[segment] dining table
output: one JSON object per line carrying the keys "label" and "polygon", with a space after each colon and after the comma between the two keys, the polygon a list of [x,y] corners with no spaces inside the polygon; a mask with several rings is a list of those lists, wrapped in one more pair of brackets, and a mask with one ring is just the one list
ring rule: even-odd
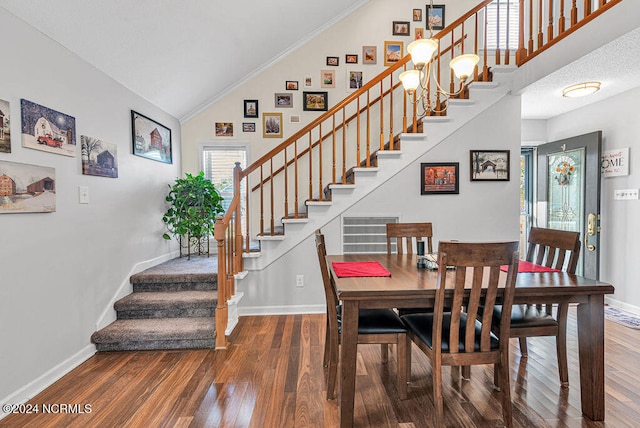
{"label": "dining table", "polygon": [[[341,255],[327,255],[326,259],[342,305],[342,313],[340,393],[340,427],[353,427],[356,374],[358,323],[358,309],[382,308],[434,307],[438,271],[418,266],[418,256],[413,254],[345,254]],[[605,416],[604,359],[604,296],[614,292],[614,286],[605,282],[559,271],[518,273],[513,304],[550,304],[572,303],[577,305],[578,346],[579,351],[581,406],[583,415],[594,421],[603,421]],[[337,275],[333,262],[338,267],[345,263],[354,264],[377,262],[388,271],[389,276],[369,276],[365,273],[343,276]],[[498,300],[502,294],[499,289]]]}

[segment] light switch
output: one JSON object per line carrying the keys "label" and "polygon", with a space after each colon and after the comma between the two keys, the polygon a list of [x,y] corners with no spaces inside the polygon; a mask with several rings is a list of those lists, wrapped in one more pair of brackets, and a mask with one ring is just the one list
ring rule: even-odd
{"label": "light switch", "polygon": [[636,200],[639,198],[639,194],[638,189],[626,189],[622,190],[615,190],[614,193],[614,200]]}
{"label": "light switch", "polygon": [[82,204],[88,204],[89,202],[89,190],[88,186],[80,186],[78,187],[79,203]]}

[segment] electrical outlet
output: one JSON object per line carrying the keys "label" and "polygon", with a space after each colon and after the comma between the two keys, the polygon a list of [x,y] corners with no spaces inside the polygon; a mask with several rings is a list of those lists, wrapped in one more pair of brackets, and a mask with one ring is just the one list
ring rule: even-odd
{"label": "electrical outlet", "polygon": [[299,287],[304,287],[304,275],[296,275],[296,286]]}
{"label": "electrical outlet", "polygon": [[88,204],[89,202],[89,190],[88,186],[80,186],[78,187],[78,191],[79,203],[82,204]]}
{"label": "electrical outlet", "polygon": [[618,190],[614,190],[614,200],[637,200],[639,197],[639,193],[638,189],[622,189]]}

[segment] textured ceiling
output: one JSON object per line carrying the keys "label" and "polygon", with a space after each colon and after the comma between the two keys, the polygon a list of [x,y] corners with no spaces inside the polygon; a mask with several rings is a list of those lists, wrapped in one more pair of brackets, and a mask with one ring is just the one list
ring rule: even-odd
{"label": "textured ceiling", "polygon": [[[134,92],[183,121],[317,33],[369,0],[334,0],[312,1],[290,0],[247,0],[243,1],[207,0],[0,0],[0,6],[22,19]],[[638,86],[640,79],[634,76],[640,68],[640,30],[636,30],[607,46],[599,49],[522,90],[522,117],[526,119],[546,119]],[[567,85],[592,80],[602,81],[602,89],[594,95],[579,99],[562,98],[561,91]]]}

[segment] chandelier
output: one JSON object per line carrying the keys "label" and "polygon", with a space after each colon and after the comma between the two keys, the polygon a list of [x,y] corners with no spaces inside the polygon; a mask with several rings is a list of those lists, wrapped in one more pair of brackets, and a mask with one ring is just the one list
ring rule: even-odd
{"label": "chandelier", "polygon": [[[441,101],[444,96],[444,101],[457,96],[464,90],[464,83],[473,72],[480,59],[476,54],[463,54],[452,59],[449,64],[455,75],[460,81],[460,88],[453,92],[448,92],[443,89],[437,79],[433,78],[436,88],[434,98],[430,89],[431,71],[434,53],[439,50],[439,40],[433,38],[433,22],[427,15],[429,34],[429,39],[418,39],[408,45],[407,50],[416,69],[404,71],[399,76],[405,90],[410,96],[411,102],[423,110],[417,115],[421,117],[445,112],[448,104]],[[431,16],[433,9],[433,0],[430,1],[429,11]]]}

